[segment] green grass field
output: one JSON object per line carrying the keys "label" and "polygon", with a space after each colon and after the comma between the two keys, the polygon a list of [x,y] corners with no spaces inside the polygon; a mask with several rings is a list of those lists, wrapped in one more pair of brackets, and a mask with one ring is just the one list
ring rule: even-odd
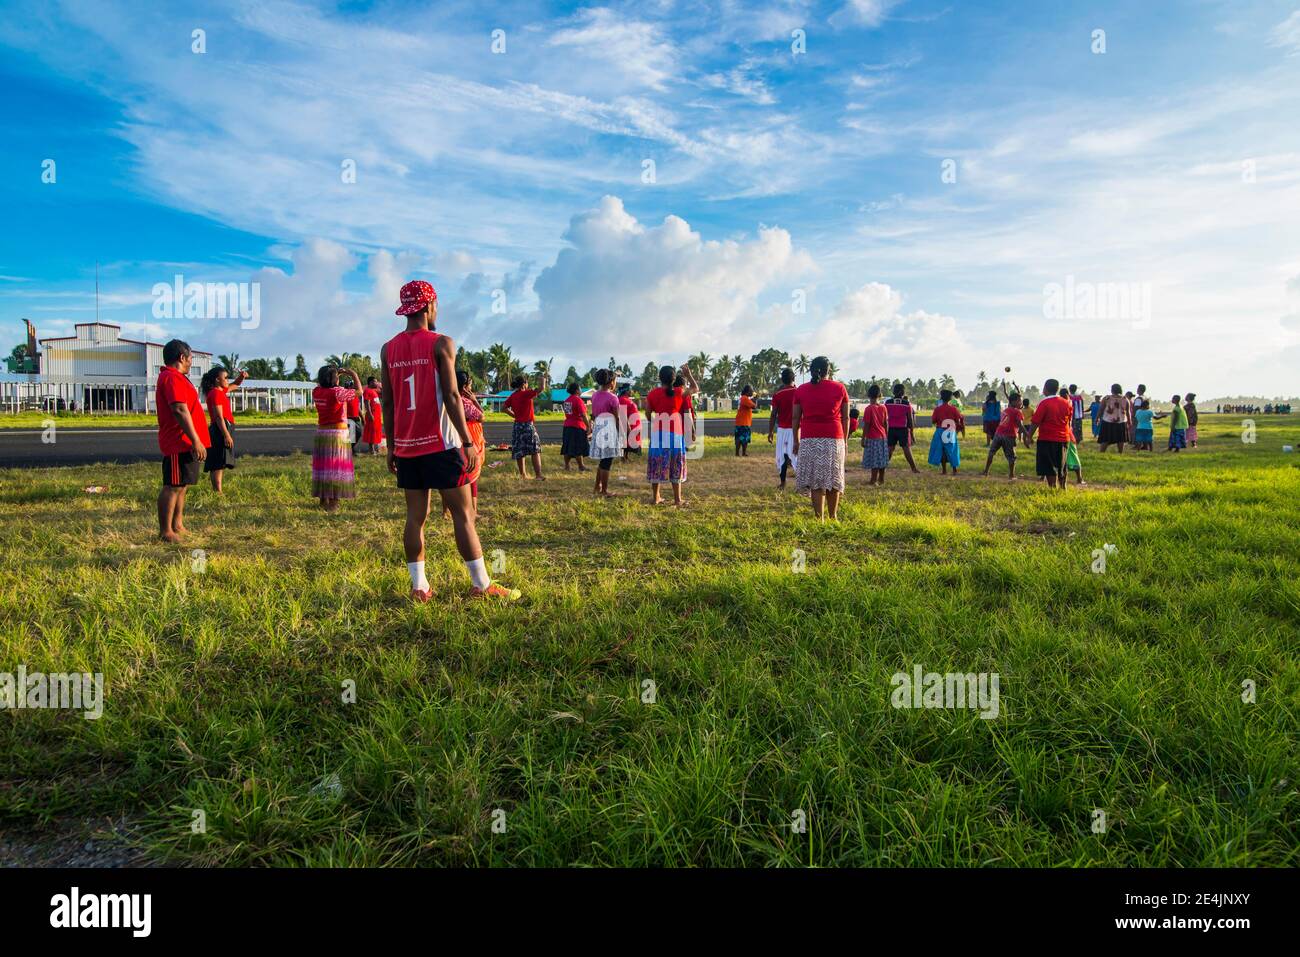
{"label": "green grass field", "polygon": [[[1100,455],[1084,445],[1086,487],[1053,494],[1036,482],[981,477],[983,436],[970,435],[962,477],[910,476],[897,456],[884,491],[865,488],[855,439],[841,522],[819,524],[795,492],[776,493],[767,443],[739,462],[721,439],[691,469],[688,510],[648,507],[643,465],[615,466],[615,500],[592,500],[588,475],[557,473],[555,448],[546,449],[551,481],[519,483],[508,463],[484,471],[480,535],[526,598],[513,608],[472,602],[445,524],[431,523],[429,565],[435,600],[411,606],[400,544],[401,500],[379,458],[360,461],[360,497],[329,517],[312,507],[307,458],[242,459],[219,502],[204,485],[190,491],[186,547],[155,542],[156,464],[0,472],[0,670],[104,671],[108,698],[100,721],[58,710],[0,714],[0,828],[11,842],[121,820],[117,835],[150,860],[201,865],[995,865],[1294,866],[1300,862],[1300,663],[1300,455],[1280,452],[1300,438],[1300,417],[1259,417],[1258,443],[1242,444],[1240,418],[1202,416],[1202,448],[1182,454]],[[927,671],[998,673],[1001,713],[988,721],[972,710],[892,708],[891,676],[919,664]],[[1105,573],[1093,573],[1094,552],[1109,543]],[[193,833],[194,811],[204,811],[206,832]]]}

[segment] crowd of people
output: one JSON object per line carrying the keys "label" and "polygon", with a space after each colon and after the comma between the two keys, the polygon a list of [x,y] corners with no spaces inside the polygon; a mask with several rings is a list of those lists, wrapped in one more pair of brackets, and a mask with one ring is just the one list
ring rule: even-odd
{"label": "crowd of people", "polygon": [[1221,404],[1216,406],[1216,413],[1237,414],[1281,414],[1288,415],[1292,413],[1292,403],[1265,403],[1264,405],[1250,404]]}
{"label": "crowd of people", "polygon": [[[425,572],[425,528],[435,490],[476,596],[514,601],[520,593],[490,580],[477,532],[478,484],[485,458],[484,413],[466,371],[455,368],[456,343],[436,330],[437,294],[429,283],[417,280],[402,286],[398,314],[407,326],[380,349],[381,377],[363,381],[354,369],[322,366],[312,396],[318,420],[311,460],[311,494],[328,513],[356,495],[355,459],[363,445],[371,456],[383,451],[405,501],[404,547],[413,600],[427,602],[432,592]],[[920,412],[898,382],[887,398],[878,384],[869,386],[865,409],[854,408],[844,384],[831,378],[829,358],[818,355],[809,364],[809,381],[797,385],[793,369],[783,369],[771,402],[767,431],[780,490],[792,476],[818,518],[837,519],[844,492],[848,441],[860,431],[861,467],[869,473],[868,486],[883,485],[894,454],[900,451],[911,473],[921,472],[913,455]],[[1019,448],[1034,448],[1036,476],[1050,487],[1063,490],[1071,473],[1084,485],[1080,452],[1086,419],[1100,451],[1153,450],[1155,421],[1170,418],[1168,451],[1197,447],[1196,394],[1172,396],[1170,411],[1154,411],[1144,385],[1129,393],[1118,384],[1090,401],[1077,387],[1048,378],[1035,408],[1014,382],[988,394],[977,412],[987,451],[982,474],[988,476],[1000,452],[1014,482]],[[596,461],[593,494],[607,498],[614,461],[644,455],[651,505],[666,505],[662,486],[670,486],[673,506],[683,508],[691,454],[699,434],[695,401],[700,386],[688,365],[659,367],[659,384],[638,403],[611,370],[599,370],[589,404],[576,383],[567,385],[560,452],[565,471],[588,472],[587,458]],[[205,375],[200,385],[209,416],[188,378],[192,353],[186,343],[174,339],[165,345],[157,401],[163,483],[158,502],[160,538],[181,541],[186,490],[206,470],[216,493],[222,492],[224,472],[235,467],[234,417],[228,396],[246,377],[218,367]],[[516,376],[502,409],[512,421],[510,452],[520,479],[545,480],[534,404],[550,385],[543,373],[534,389],[526,376]],[[943,475],[955,477],[961,468],[967,417],[954,390],[943,389],[928,421],[933,429],[926,460]],[[748,457],[757,402],[752,385],[743,387],[732,427],[736,457]]]}

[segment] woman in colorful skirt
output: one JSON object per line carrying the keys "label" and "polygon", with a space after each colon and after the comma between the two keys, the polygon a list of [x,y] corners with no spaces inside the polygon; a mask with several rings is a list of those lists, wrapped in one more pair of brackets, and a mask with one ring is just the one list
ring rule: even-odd
{"label": "woman in colorful skirt", "polygon": [[659,369],[660,386],[650,391],[646,397],[645,419],[643,429],[649,429],[649,450],[647,460],[647,479],[651,484],[653,505],[663,505],[660,489],[662,483],[667,482],[672,485],[675,507],[685,507],[682,487],[688,473],[686,454],[687,449],[683,419],[685,396],[695,391],[698,387],[688,368],[682,367],[687,385],[679,388],[674,385],[675,373],[673,367],[665,365]]}
{"label": "woman in colorful skirt", "polygon": [[814,513],[819,520],[828,515],[831,520],[837,520],[839,501],[845,487],[845,444],[849,426],[849,398],[844,384],[829,378],[829,359],[818,355],[809,365],[810,381],[799,386],[795,391],[792,414],[793,452],[798,458],[795,489],[810,493]]}
{"label": "woman in colorful skirt", "polygon": [[598,369],[595,374],[597,389],[591,399],[592,432],[590,457],[598,460],[594,492],[598,496],[610,496],[608,484],[613,461],[621,454],[623,448],[621,439],[619,418],[620,402],[613,390],[615,379],[614,371],[607,369]]}
{"label": "woman in colorful skirt", "polygon": [[862,467],[871,471],[868,485],[885,484],[885,471],[889,465],[888,426],[887,408],[880,402],[881,390],[878,384],[873,383],[868,390],[869,403],[862,416],[863,428],[862,449],[863,447]]}
{"label": "woman in colorful skirt", "polygon": [[[340,499],[356,498],[355,476],[347,413],[348,403],[359,394],[361,380],[358,374],[350,369],[340,370],[333,366],[324,366],[318,372],[317,385],[312,394],[318,417],[318,427],[314,443],[312,461],[312,496],[318,498],[323,509],[332,512],[336,510]],[[354,387],[348,388],[339,385],[339,377],[345,374],[351,378]]]}

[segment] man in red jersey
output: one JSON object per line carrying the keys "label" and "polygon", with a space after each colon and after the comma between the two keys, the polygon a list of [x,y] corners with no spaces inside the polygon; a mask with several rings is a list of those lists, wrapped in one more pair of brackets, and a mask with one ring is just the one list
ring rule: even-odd
{"label": "man in red jersey", "polygon": [[209,431],[197,391],[187,376],[193,363],[190,345],[174,338],[163,346],[163,361],[155,391],[159,446],[162,454],[162,488],[157,502],[160,539],[178,543],[185,532],[183,517],[187,488],[197,482],[201,464],[205,460],[210,441]]}
{"label": "man in red jersey", "polygon": [[455,371],[456,346],[452,339],[435,331],[438,298],[431,284],[417,280],[405,284],[400,291],[401,306],[395,312],[407,318],[406,329],[389,340],[381,349],[381,404],[385,433],[389,439],[387,462],[406,498],[404,544],[413,601],[428,602],[432,592],[425,573],[424,527],[429,511],[431,490],[438,489],[443,507],[451,513],[458,552],[464,561],[472,582],[471,596],[518,600],[521,592],[491,583],[476,530],[469,477],[474,471],[476,452],[469,434]]}

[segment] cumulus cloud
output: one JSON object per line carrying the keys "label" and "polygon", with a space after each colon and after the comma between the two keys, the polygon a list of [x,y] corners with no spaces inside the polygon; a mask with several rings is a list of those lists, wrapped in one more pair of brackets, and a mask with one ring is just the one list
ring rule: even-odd
{"label": "cumulus cloud", "polygon": [[[779,285],[815,271],[811,256],[795,248],[789,232],[779,227],[761,227],[753,238],[706,240],[679,216],[668,215],[659,226],[645,226],[626,210],[620,198],[606,195],[595,208],[574,216],[564,237],[568,244],[533,282],[540,306],[530,322],[512,327],[522,346],[552,349],[559,342],[579,355],[628,355],[637,357],[733,348],[736,338],[755,339],[751,322],[757,317],[760,294],[773,289],[789,297]],[[774,330],[757,330],[759,340]]]}
{"label": "cumulus cloud", "polygon": [[841,370],[860,370],[864,374],[892,372],[896,375],[906,369],[921,368],[937,372],[948,371],[958,357],[969,351],[969,344],[960,333],[954,317],[918,310],[904,312],[902,295],[885,283],[869,282],[846,294],[812,336],[810,344],[818,352],[829,356]]}
{"label": "cumulus cloud", "polygon": [[293,251],[290,271],[272,267],[260,268],[249,277],[260,287],[261,318],[257,329],[242,329],[239,321],[219,319],[204,321],[194,335],[195,346],[215,352],[236,352],[243,356],[291,356],[302,352],[312,363],[324,355],[344,351],[358,351],[376,355],[379,346],[401,328],[401,322],[394,315],[400,287],[417,262],[417,256],[380,251],[368,257],[364,266],[369,290],[355,293],[346,288],[346,280],[360,265],[356,256],[337,242],[313,238]]}

